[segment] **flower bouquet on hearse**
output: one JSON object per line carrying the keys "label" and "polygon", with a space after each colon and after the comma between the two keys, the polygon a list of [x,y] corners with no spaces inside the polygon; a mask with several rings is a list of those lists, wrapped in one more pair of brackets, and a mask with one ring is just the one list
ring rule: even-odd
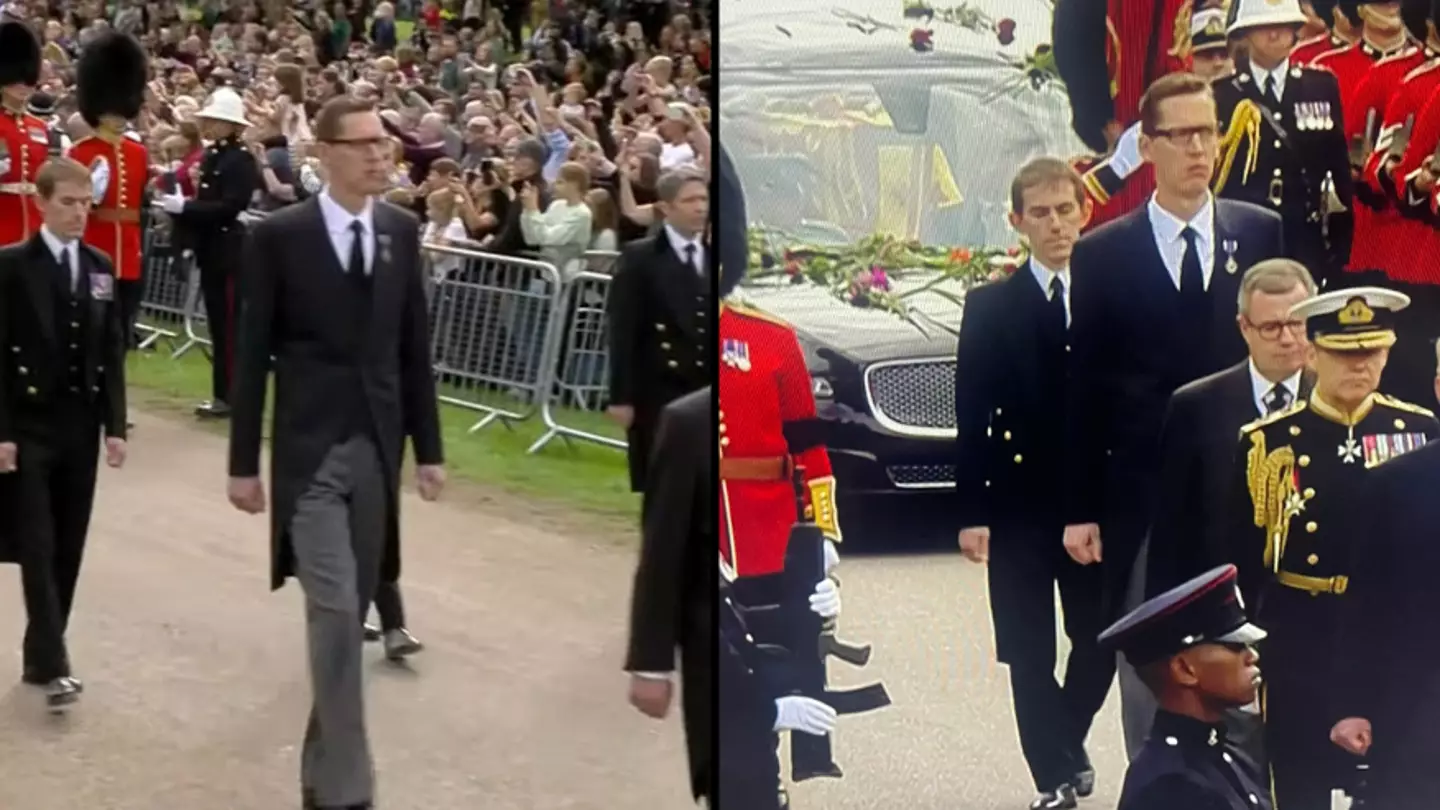
{"label": "flower bouquet on hearse", "polygon": [[[923,331],[915,301],[922,296],[938,296],[962,308],[964,292],[975,286],[1004,278],[1026,258],[1021,247],[999,248],[933,246],[887,234],[874,234],[847,245],[806,245],[776,229],[754,227],[749,230],[750,263],[745,285],[808,285],[825,289],[831,296],[854,307],[888,312]],[[948,332],[957,330],[942,325]]]}

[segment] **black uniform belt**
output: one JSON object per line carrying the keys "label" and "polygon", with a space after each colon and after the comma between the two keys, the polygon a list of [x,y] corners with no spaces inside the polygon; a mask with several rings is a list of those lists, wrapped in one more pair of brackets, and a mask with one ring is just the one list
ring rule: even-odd
{"label": "black uniform belt", "polygon": [[763,481],[789,481],[793,467],[793,462],[790,455],[773,457],[729,458],[720,458],[720,476],[722,480]]}
{"label": "black uniform belt", "polygon": [[1340,575],[1329,577],[1319,577],[1303,575],[1285,571],[1279,571],[1276,576],[1279,583],[1284,586],[1308,592],[1312,595],[1326,594],[1343,595],[1348,588],[1349,578],[1344,575]]}

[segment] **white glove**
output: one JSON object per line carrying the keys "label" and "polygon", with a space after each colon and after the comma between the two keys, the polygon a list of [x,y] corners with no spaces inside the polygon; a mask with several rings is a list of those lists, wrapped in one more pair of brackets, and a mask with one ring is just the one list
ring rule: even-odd
{"label": "white glove", "polygon": [[1142,165],[1143,160],[1139,152],[1138,142],[1141,125],[1137,122],[1122,133],[1116,144],[1114,153],[1109,159],[1109,164],[1112,170],[1122,179],[1126,178]]}
{"label": "white glove", "polygon": [[4,175],[10,172],[12,164],[11,160],[8,156],[0,159],[0,175]]}
{"label": "white glove", "polygon": [[773,731],[790,730],[820,736],[828,735],[836,726],[838,714],[835,709],[824,703],[809,697],[797,696],[789,696],[776,699],[777,715]]}
{"label": "white glove", "polygon": [[827,575],[839,564],[840,560],[837,547],[832,540],[825,539],[823,549],[823,565],[824,573]]}
{"label": "white glove", "polygon": [[94,202],[98,205],[104,198],[110,182],[110,166],[103,158],[97,158],[91,164],[92,192]]}
{"label": "white glove", "polygon": [[168,214],[178,214],[183,211],[185,204],[185,198],[179,193],[163,196],[156,201],[156,205]]}
{"label": "white glove", "polygon": [[827,619],[837,617],[841,611],[841,600],[839,591],[834,582],[828,578],[820,581],[809,599],[810,609],[819,616]]}

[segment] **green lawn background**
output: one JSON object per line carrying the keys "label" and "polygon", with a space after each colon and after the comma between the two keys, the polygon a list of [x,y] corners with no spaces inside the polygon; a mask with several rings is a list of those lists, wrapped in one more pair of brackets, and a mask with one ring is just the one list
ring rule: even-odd
{"label": "green lawn background", "polygon": [[[447,467],[452,477],[528,501],[529,507],[549,507],[607,519],[620,519],[631,526],[638,512],[638,497],[630,492],[624,451],[580,441],[556,439],[535,454],[527,456],[526,449],[545,432],[539,414],[508,429],[497,421],[473,434],[466,432],[483,415],[477,412],[441,404]],[[170,347],[162,340],[153,351],[132,352],[127,365],[127,380],[132,407],[165,416],[194,419],[191,413],[195,405],[209,396],[209,362],[198,348],[177,359],[170,359]],[[564,409],[558,421],[587,431],[622,439],[619,429],[599,413]],[[524,409],[512,400],[507,406],[518,413]],[[225,429],[222,423],[212,425],[217,432]]]}

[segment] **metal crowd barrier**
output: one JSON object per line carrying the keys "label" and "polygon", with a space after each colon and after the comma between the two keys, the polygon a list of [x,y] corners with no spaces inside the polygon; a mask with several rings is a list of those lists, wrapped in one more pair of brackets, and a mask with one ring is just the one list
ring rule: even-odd
{"label": "metal crowd barrier", "polygon": [[[526,451],[534,455],[558,437],[568,443],[576,439],[623,450],[626,442],[563,423],[567,407],[599,412],[608,388],[607,310],[611,276],[618,253],[593,251],[585,256],[587,269],[567,281],[552,263],[488,253],[466,247],[426,245],[422,249],[428,280],[430,351],[440,402],[483,414],[469,429],[472,434],[497,421],[508,429],[539,414],[546,431]],[[196,347],[208,348],[203,300],[193,256],[172,243],[167,216],[149,216],[144,233],[145,290],[140,327],[146,334],[142,346],[148,347],[163,339],[175,346],[170,356],[177,359]],[[246,215],[242,221],[249,225],[256,217]]]}

